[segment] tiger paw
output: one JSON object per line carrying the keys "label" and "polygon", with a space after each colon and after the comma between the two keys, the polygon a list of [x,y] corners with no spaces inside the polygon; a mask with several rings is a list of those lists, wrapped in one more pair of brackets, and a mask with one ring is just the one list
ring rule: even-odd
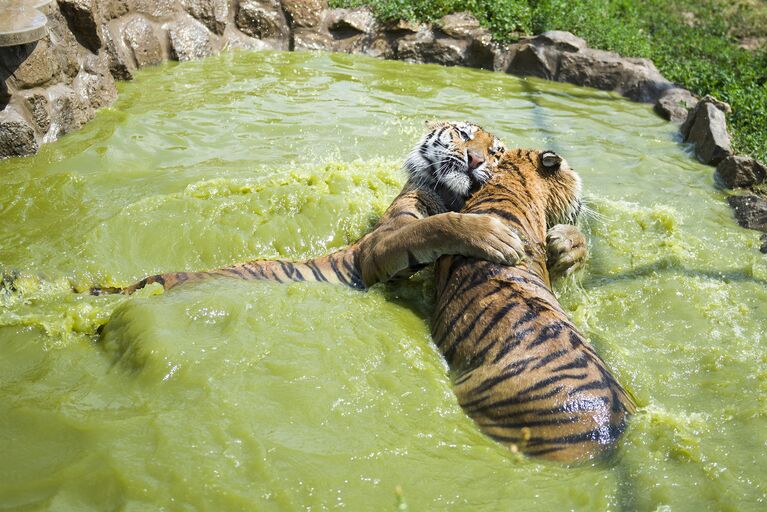
{"label": "tiger paw", "polygon": [[553,278],[570,275],[583,267],[587,259],[588,252],[586,239],[582,232],[574,225],[560,224],[554,226],[548,230],[546,239],[547,243],[547,265],[550,273]]}
{"label": "tiger paw", "polygon": [[456,214],[461,216],[463,232],[468,235],[465,241],[467,247],[463,255],[511,266],[518,264],[525,256],[525,244],[517,232],[502,221],[490,215],[474,214]]}

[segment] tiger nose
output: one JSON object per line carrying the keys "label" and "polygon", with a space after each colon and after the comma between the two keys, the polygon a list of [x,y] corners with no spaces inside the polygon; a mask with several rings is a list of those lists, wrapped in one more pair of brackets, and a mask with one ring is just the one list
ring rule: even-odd
{"label": "tiger nose", "polygon": [[485,162],[485,158],[481,154],[476,152],[472,150],[467,150],[468,166],[471,171],[477,168]]}

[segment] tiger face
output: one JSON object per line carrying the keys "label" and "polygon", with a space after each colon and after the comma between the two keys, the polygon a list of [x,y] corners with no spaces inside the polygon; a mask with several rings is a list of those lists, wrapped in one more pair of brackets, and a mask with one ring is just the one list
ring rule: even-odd
{"label": "tiger face", "polygon": [[405,163],[405,168],[414,182],[421,188],[435,191],[442,197],[446,207],[452,210],[460,209],[469,195],[476,190],[490,178],[492,170],[506,149],[499,139],[474,123],[445,121],[428,124],[429,131],[410,153]]}

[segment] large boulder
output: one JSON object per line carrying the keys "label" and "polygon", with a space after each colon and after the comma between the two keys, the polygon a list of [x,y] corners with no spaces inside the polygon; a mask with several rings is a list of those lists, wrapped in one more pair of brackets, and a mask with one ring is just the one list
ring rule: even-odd
{"label": "large boulder", "polygon": [[324,11],[328,10],[328,4],[327,0],[282,0],[282,7],[284,12],[291,27],[311,28],[316,26],[320,23]]}
{"label": "large boulder", "polygon": [[150,65],[156,65],[162,62],[164,58],[163,48],[153,26],[147,19],[140,15],[136,15],[128,20],[125,24],[122,31],[123,41],[131,51],[136,65],[140,68]]}
{"label": "large boulder", "polygon": [[329,14],[327,22],[329,30],[340,38],[347,36],[353,36],[363,34],[371,34],[375,25],[375,19],[373,13],[365,7],[353,9],[333,9]]}
{"label": "large boulder", "polygon": [[48,38],[22,45],[7,47],[0,47],[0,77],[5,83],[4,90],[23,89],[45,86],[60,79],[61,75],[60,61],[55,54]]}
{"label": "large boulder", "polygon": [[750,187],[764,182],[767,177],[767,166],[750,157],[740,156],[728,156],[719,163],[716,170],[716,176],[725,186],[729,188]]}
{"label": "large boulder", "polygon": [[632,100],[642,102],[653,102],[667,89],[674,86],[664,78],[650,60],[642,59],[624,58],[615,53],[591,49],[575,52],[563,52],[560,60],[557,80],[600,89],[614,91]]}
{"label": "large boulder", "polygon": [[436,27],[447,36],[458,39],[468,39],[472,38],[479,39],[486,39],[489,43],[490,35],[488,30],[483,28],[475,17],[467,11],[453,14],[446,15],[435,23]]}
{"label": "large boulder", "polygon": [[222,35],[226,27],[229,11],[229,4],[228,0],[182,0],[183,6],[187,12],[215,34]]}
{"label": "large boulder", "polygon": [[110,72],[115,79],[124,80],[131,80],[136,66],[132,53],[123,40],[122,33],[123,24],[121,19],[115,19],[102,26],[102,33],[104,44],[104,51],[108,58]]}
{"label": "large boulder", "polygon": [[202,58],[213,54],[213,49],[211,41],[211,34],[202,23],[193,18],[189,17],[187,18],[182,18],[169,25],[168,30],[171,44],[172,56],[179,61],[187,61]]}
{"label": "large boulder", "polygon": [[94,116],[95,112],[90,105],[82,103],[76,92],[70,87],[62,83],[50,87],[47,91],[51,107],[50,111],[51,125],[49,130],[43,138],[43,142],[50,142],[67,133],[77,130]]}
{"label": "large boulder", "polygon": [[674,86],[663,77],[650,60],[635,58],[625,58],[615,53],[587,48],[584,40],[567,32],[557,31],[550,31],[522,41],[513,48],[507,71],[514,74],[525,76],[532,76],[617,92],[635,101],[648,102],[657,100],[664,91]]}
{"label": "large boulder", "polygon": [[366,7],[351,9],[333,9],[328,12],[323,24],[334,41],[329,48],[334,51],[346,53],[364,53],[368,50],[376,25],[375,17],[370,9]]}
{"label": "large boulder", "polygon": [[448,66],[458,65],[488,69],[494,69],[496,47],[488,30],[482,27],[471,14],[464,12],[446,16],[437,21],[433,27],[426,25],[414,26],[401,21],[395,27],[390,23],[383,27],[384,33],[394,34],[396,38],[393,42],[397,58],[411,62],[435,63]]}
{"label": "large boulder", "polygon": [[496,47],[493,43],[491,34],[489,30],[481,26],[478,20],[468,12],[462,12],[445,16],[436,22],[436,45],[455,49],[465,47],[461,56],[463,60],[462,64],[467,66],[488,69],[494,69],[495,53]]}
{"label": "large boulder", "polygon": [[730,196],[727,201],[734,210],[735,216],[740,226],[751,229],[767,232],[767,200],[757,195],[746,195],[742,196]]}
{"label": "large boulder", "polygon": [[719,103],[707,96],[700,101],[688,114],[687,118],[681,127],[680,131],[684,141],[692,143],[695,149],[695,153],[698,159],[705,164],[716,165],[732,153],[730,140],[726,127],[725,113],[717,107]]}
{"label": "large boulder", "polygon": [[72,82],[72,88],[80,104],[89,107],[88,118],[81,121],[84,122],[88,120],[94,115],[96,109],[112,104],[117,96],[116,86],[113,78],[109,71],[107,55],[103,52],[98,55],[87,53],[82,59],[82,65],[81,69]]}
{"label": "large boulder", "polygon": [[664,91],[654,106],[654,110],[662,117],[673,122],[681,123],[685,121],[687,117],[689,109],[694,108],[698,101],[688,90],[681,88],[675,87]]}
{"label": "large boulder", "polygon": [[31,89],[33,90],[21,91],[18,93],[22,100],[22,104],[24,108],[28,113],[33,125],[37,133],[46,133],[50,126],[50,108],[47,96],[41,89]]}
{"label": "large boulder", "polygon": [[279,0],[244,0],[240,2],[235,21],[238,28],[244,33],[254,38],[271,41],[277,49],[285,50],[289,49],[289,42],[290,30]]}

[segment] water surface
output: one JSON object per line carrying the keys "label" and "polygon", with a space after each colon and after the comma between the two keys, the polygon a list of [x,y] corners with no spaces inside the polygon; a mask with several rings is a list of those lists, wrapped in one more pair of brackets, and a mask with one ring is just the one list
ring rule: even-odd
{"label": "water surface", "polygon": [[[0,508],[28,510],[187,509],[232,510],[392,510],[404,503],[412,510],[761,510],[767,498],[767,263],[757,250],[758,234],[737,228],[708,168],[695,162],[675,138],[676,127],[657,118],[648,107],[603,92],[473,70],[377,61],[359,57],[293,53],[235,53],[192,63],[166,65],[140,72],[135,82],[120,84],[120,100],[80,131],[43,147],[37,157],[0,161],[0,271],[19,273],[14,293],[0,291]],[[592,215],[585,224],[593,255],[580,283],[558,288],[563,304],[641,406],[613,459],[572,468],[521,458],[483,436],[456,404],[444,363],[429,338],[430,274],[364,293],[318,284],[279,285],[221,280],[182,287],[162,295],[152,288],[132,297],[94,297],[69,291],[95,285],[124,285],[153,272],[209,268],[259,257],[300,258],[323,254],[356,239],[372,225],[404,183],[400,163],[430,119],[467,119],[497,133],[509,145],[555,149],[583,176]]]}

